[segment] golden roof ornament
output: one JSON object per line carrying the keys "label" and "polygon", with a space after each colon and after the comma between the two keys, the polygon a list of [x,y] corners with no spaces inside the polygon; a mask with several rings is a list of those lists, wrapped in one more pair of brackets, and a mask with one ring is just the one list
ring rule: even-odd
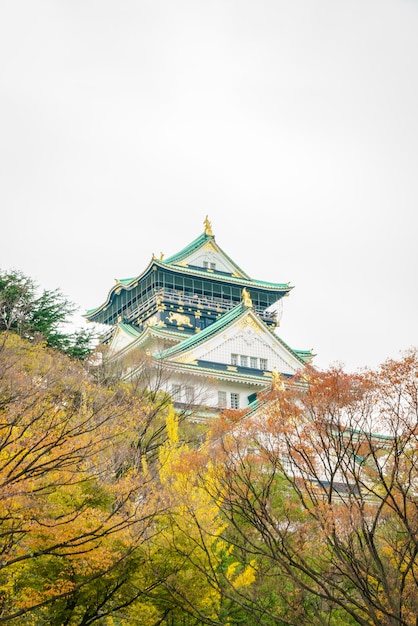
{"label": "golden roof ornament", "polygon": [[252,308],[253,306],[250,294],[246,288],[244,287],[242,291],[242,301],[245,307]]}
{"label": "golden roof ornament", "polygon": [[285,387],[281,374],[279,373],[275,367],[274,367],[272,371],[272,386],[274,390],[283,390]]}
{"label": "golden roof ornament", "polygon": [[162,261],[164,257],[164,253],[162,252],[160,252],[160,256],[159,260]]}
{"label": "golden roof ornament", "polygon": [[208,218],[208,215],[206,215],[206,217],[204,221],[205,231],[205,235],[209,236],[213,236],[212,226],[211,223]]}

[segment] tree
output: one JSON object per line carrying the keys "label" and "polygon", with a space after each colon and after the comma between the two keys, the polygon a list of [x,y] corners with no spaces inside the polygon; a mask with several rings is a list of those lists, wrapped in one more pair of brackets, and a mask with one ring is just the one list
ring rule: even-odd
{"label": "tree", "polygon": [[52,290],[44,290],[38,296],[38,288],[35,282],[21,272],[13,270],[8,272],[0,272],[0,330],[10,330],[31,341],[46,341],[47,345],[79,359],[83,359],[91,353],[94,332],[86,329],[80,329],[73,332],[65,332],[64,327],[69,321],[76,308],[58,289]]}
{"label": "tree", "polygon": [[160,581],[147,596],[147,606],[153,608],[156,614],[156,624],[197,626],[203,624],[218,625],[243,623],[250,613],[242,610],[239,590],[252,584],[256,574],[254,561],[243,562],[234,554],[233,546],[219,537],[225,528],[225,522],[221,516],[218,502],[214,500],[204,486],[214,479],[208,450],[203,445],[199,450],[179,441],[178,418],[172,410],[167,417],[168,441],[159,449],[159,462],[160,495],[165,508],[156,520],[154,539],[148,544],[149,552],[147,564],[143,571],[148,570],[148,583],[150,587],[153,580]]}
{"label": "tree", "polygon": [[116,612],[134,601],[144,590],[137,587],[132,573],[141,558],[139,548],[152,532],[152,521],[158,509],[158,494],[152,489],[152,477],[133,464],[120,463],[121,451],[130,448],[133,429],[141,420],[143,399],[122,384],[112,389],[100,387],[91,380],[80,363],[41,344],[31,343],[10,332],[0,334],[0,623],[15,620],[20,624],[87,625]]}
{"label": "tree", "polygon": [[[236,545],[250,554],[267,561],[288,580],[300,599],[299,624],[343,624],[416,626],[418,611],[418,441],[418,353],[412,350],[401,361],[388,361],[378,371],[357,375],[347,375],[339,367],[326,372],[308,371],[290,387],[273,390],[266,395],[264,408],[255,418],[246,418],[215,440],[220,457],[219,478],[223,514],[233,528]],[[294,608],[288,602],[288,623],[294,623]]]}

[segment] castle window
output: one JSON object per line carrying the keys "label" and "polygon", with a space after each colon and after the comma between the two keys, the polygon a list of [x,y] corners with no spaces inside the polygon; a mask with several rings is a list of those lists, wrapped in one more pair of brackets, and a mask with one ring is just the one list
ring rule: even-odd
{"label": "castle window", "polygon": [[194,388],[191,386],[186,386],[185,389],[185,399],[187,403],[193,403],[194,401],[194,395],[195,397]]}
{"label": "castle window", "polygon": [[236,366],[237,364],[238,366],[238,354],[231,354],[231,364]]}
{"label": "castle window", "polygon": [[225,391],[218,391],[218,407],[223,408],[225,408],[227,405],[227,395]]}
{"label": "castle window", "polygon": [[239,394],[237,393],[231,393],[230,396],[230,405],[232,409],[238,409],[239,407]]}
{"label": "castle window", "polygon": [[216,268],[216,263],[212,262],[208,265],[210,265],[210,269],[212,269],[212,270]]}
{"label": "castle window", "polygon": [[240,365],[243,367],[248,367],[248,357],[244,355],[240,355]]}
{"label": "castle window", "polygon": [[257,368],[258,366],[258,359],[255,357],[250,357],[250,367],[253,368]]}
{"label": "castle window", "polygon": [[210,268],[209,267],[209,262],[205,261],[203,261],[203,267],[206,269]]}
{"label": "castle window", "polygon": [[267,359],[260,358],[260,369],[263,370],[267,370]]}
{"label": "castle window", "polygon": [[173,401],[177,401],[177,402],[181,400],[181,385],[175,384],[173,384],[171,388],[171,394]]}

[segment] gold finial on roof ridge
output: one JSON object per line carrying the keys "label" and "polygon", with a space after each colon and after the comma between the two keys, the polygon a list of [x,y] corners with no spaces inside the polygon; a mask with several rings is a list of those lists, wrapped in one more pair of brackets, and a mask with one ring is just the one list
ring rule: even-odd
{"label": "gold finial on roof ridge", "polygon": [[250,294],[246,288],[244,287],[242,291],[242,301],[245,307],[252,308],[253,306]]}
{"label": "gold finial on roof ridge", "polygon": [[212,226],[211,223],[208,218],[208,215],[206,215],[206,217],[204,221],[205,230],[205,234],[208,236],[213,236]]}

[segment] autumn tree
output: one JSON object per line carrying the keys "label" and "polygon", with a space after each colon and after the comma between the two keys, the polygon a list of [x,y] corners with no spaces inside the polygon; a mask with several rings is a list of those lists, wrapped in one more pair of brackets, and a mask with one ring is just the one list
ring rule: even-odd
{"label": "autumn tree", "polygon": [[[173,399],[167,390],[171,388],[172,371],[166,361],[157,359],[140,349],[127,350],[122,356],[119,352],[112,353],[108,345],[100,345],[95,352],[95,357],[87,365],[91,373],[100,384],[106,386],[111,386],[125,380],[133,392],[139,394],[143,399],[143,418],[138,424],[132,440],[132,453],[139,458],[146,457],[148,463],[153,462],[157,463],[160,449],[167,441],[167,416],[173,405]],[[194,395],[192,399],[176,409],[176,417],[180,431],[180,440],[197,446],[207,428],[200,418],[205,399],[204,391],[193,385]],[[186,380],[183,384],[192,386],[192,382]]]}
{"label": "autumn tree", "polygon": [[[155,536],[147,546],[149,551],[147,564],[142,571],[148,571],[148,586],[152,580],[161,581],[146,595],[148,610],[154,610],[155,623],[167,625],[182,624],[189,626],[252,623],[249,619],[251,606],[242,601],[241,590],[251,585],[256,575],[256,566],[253,560],[242,560],[234,552],[233,545],[225,541],[221,536],[227,525],[222,517],[218,501],[212,498],[205,486],[215,480],[209,451],[203,444],[199,449],[193,448],[180,440],[178,418],[172,410],[167,417],[168,440],[159,450],[159,468],[160,496],[164,505],[164,512],[156,518]],[[134,604],[132,610],[137,610]]]}
{"label": "autumn tree", "polygon": [[0,622],[14,621],[20,624],[87,625],[121,610],[143,593],[135,572],[141,559],[139,548],[152,534],[152,521],[158,509],[158,496],[152,488],[152,477],[141,469],[141,463],[127,463],[123,450],[130,451],[133,431],[142,418],[143,399],[125,386],[101,387],[92,381],[80,363],[42,345],[31,343],[10,332],[0,334]]}
{"label": "autumn tree", "polygon": [[220,460],[218,475],[221,487],[217,493],[222,494],[222,511],[229,524],[237,547],[263,562],[269,561],[281,584],[288,580],[289,592],[284,598],[284,613],[277,615],[276,624],[343,624],[416,626],[418,611],[418,498],[417,494],[418,462],[417,430],[418,416],[418,354],[413,350],[400,361],[388,361],[378,371],[349,376],[338,367],[327,372],[307,371],[292,386],[275,388],[261,400],[265,403],[256,416],[246,418],[213,440]]}

